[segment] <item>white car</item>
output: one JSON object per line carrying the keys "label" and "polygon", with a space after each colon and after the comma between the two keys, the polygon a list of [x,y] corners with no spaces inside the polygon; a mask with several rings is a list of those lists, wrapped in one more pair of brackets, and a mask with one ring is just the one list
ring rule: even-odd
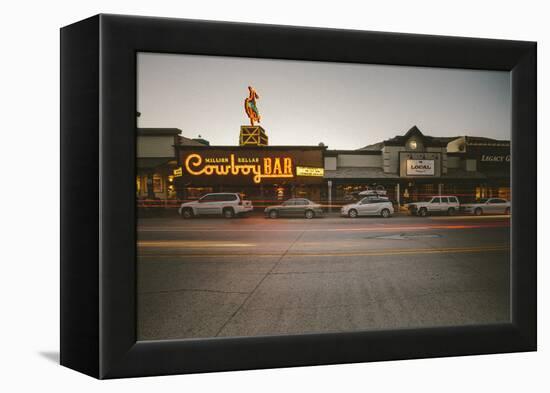
{"label": "white car", "polygon": [[394,213],[394,209],[392,204],[388,198],[374,197],[366,197],[355,203],[346,205],[341,208],[341,215],[350,217],[351,218],[355,218],[359,216],[380,216],[385,218],[389,218]]}
{"label": "white car", "polygon": [[218,215],[227,218],[231,218],[237,215],[242,215],[253,211],[253,206],[251,201],[243,200],[240,194],[236,193],[209,193],[197,200],[185,203],[181,205],[178,211],[183,218],[189,218],[206,215]]}
{"label": "white car", "polygon": [[409,212],[413,215],[418,215],[424,217],[429,214],[436,213],[444,213],[449,215],[453,215],[459,211],[460,205],[458,198],[455,196],[431,196],[421,201],[408,204],[408,208]]}
{"label": "white car", "polygon": [[510,210],[511,206],[510,202],[504,199],[498,198],[484,198],[474,203],[463,204],[461,207],[464,213],[469,213],[478,216],[485,214],[510,214]]}

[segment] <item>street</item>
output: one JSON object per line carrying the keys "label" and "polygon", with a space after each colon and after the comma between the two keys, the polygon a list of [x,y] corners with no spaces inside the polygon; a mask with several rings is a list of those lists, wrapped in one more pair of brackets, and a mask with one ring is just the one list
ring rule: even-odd
{"label": "street", "polygon": [[377,329],[442,326],[504,322],[509,319],[509,252],[510,220],[508,216],[437,216],[424,218],[399,215],[389,218],[344,218],[333,214],[324,218],[306,219],[267,219],[259,215],[234,219],[212,218],[144,218],[138,222],[138,340],[144,340],[337,332]]}

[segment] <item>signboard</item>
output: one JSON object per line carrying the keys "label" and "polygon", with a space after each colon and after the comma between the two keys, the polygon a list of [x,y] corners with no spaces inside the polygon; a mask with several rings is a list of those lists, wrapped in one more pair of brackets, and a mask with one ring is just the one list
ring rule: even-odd
{"label": "signboard", "polygon": [[441,152],[405,152],[401,151],[399,154],[399,177],[408,177],[412,178],[419,177],[440,177],[442,174],[442,161]]}
{"label": "signboard", "polygon": [[406,172],[407,176],[435,176],[435,160],[425,160],[407,159],[406,162]]}
{"label": "signboard", "polygon": [[187,156],[183,163],[183,168],[187,174],[194,176],[209,176],[213,175],[220,176],[247,176],[251,177],[254,183],[261,183],[262,179],[271,178],[290,178],[294,177],[291,157],[243,157],[233,154],[227,156],[213,157],[204,157],[199,154],[195,153]]}
{"label": "signboard", "polygon": [[297,166],[296,169],[296,175],[299,176],[304,176],[323,177],[324,175],[324,168],[320,167],[307,167]]}
{"label": "signboard", "polygon": [[510,161],[510,154],[482,154],[480,160],[481,162],[500,163],[509,163]]}
{"label": "signboard", "polygon": [[173,173],[174,177],[181,177],[183,173],[182,171],[182,167],[179,167],[175,169],[174,168]]}
{"label": "signboard", "polygon": [[322,164],[323,158],[321,149],[272,149],[265,147],[251,147],[225,148],[214,147],[205,149],[187,148],[180,148],[178,155],[178,160],[182,173],[180,179],[187,184],[202,185],[245,185],[278,184],[294,181],[307,184],[322,182],[323,171]]}

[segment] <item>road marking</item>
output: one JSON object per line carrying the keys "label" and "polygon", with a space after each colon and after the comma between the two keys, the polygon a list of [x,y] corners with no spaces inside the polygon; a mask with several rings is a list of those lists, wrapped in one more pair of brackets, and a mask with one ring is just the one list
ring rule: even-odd
{"label": "road marking", "polygon": [[467,220],[473,220],[494,219],[510,219],[512,215],[487,215],[477,216],[473,215],[471,216],[453,216],[429,217],[430,220],[460,220],[458,219]]}
{"label": "road marking", "polygon": [[[458,253],[500,252],[510,250],[509,245],[498,245],[489,247],[447,248],[438,248],[406,249],[380,250],[355,252],[311,253],[305,253],[287,252],[284,257],[331,257],[354,256],[382,256],[403,255],[426,254],[440,254],[445,253],[449,254]],[[189,253],[185,254],[149,253],[139,253],[137,257],[148,257],[161,258],[165,257],[174,258],[198,257],[199,258],[220,258],[243,257],[280,257],[282,253],[231,253],[217,254],[213,253],[207,254],[197,254]]]}

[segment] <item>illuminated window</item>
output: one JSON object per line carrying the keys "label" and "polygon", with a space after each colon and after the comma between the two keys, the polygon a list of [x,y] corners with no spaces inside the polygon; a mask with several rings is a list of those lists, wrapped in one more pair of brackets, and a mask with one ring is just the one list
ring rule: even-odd
{"label": "illuminated window", "polygon": [[417,142],[415,140],[411,140],[409,143],[409,148],[413,150],[416,150],[417,148]]}
{"label": "illuminated window", "polygon": [[162,178],[160,175],[156,174],[153,177],[153,190],[155,193],[159,193],[163,192],[163,187]]}

